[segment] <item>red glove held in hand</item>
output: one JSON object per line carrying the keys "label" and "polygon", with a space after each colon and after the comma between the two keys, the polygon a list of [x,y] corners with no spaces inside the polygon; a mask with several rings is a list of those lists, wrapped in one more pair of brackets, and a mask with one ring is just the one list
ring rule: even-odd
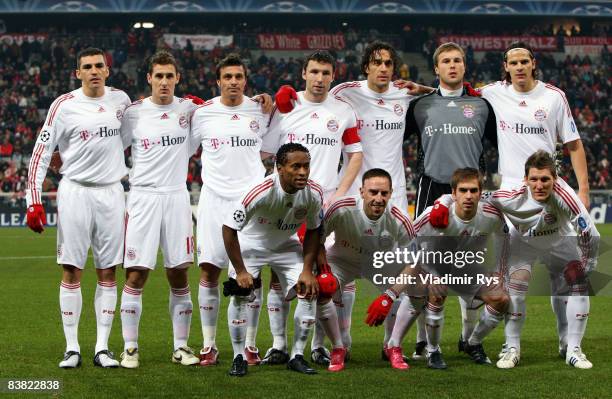
{"label": "red glove held in hand", "polygon": [[44,229],[44,225],[47,223],[46,219],[46,215],[43,206],[40,204],[34,204],[27,208],[26,222],[29,228],[35,232],[42,233]]}
{"label": "red glove held in hand", "polygon": [[449,223],[449,208],[440,203],[435,202],[433,207],[430,213],[429,217],[430,223],[433,227],[438,228],[446,228]]}
{"label": "red glove held in hand", "polygon": [[469,82],[464,82],[463,85],[465,89],[468,96],[481,97],[481,92],[473,88]]}
{"label": "red glove held in hand", "polygon": [[296,231],[300,244],[302,244],[303,246],[306,230],[306,223],[304,223],[298,228],[297,233]]}
{"label": "red glove held in hand", "polygon": [[585,275],[584,269],[582,263],[577,260],[571,260],[566,266],[564,272],[564,276],[568,285],[572,285],[584,279]]}
{"label": "red glove held in hand", "polygon": [[279,111],[284,114],[292,111],[295,106],[295,102],[298,98],[297,94],[295,90],[292,86],[288,85],[282,85],[275,95],[275,99],[276,105]]}
{"label": "red glove held in hand", "polygon": [[329,266],[326,262],[325,264],[319,266],[319,272],[316,278],[319,285],[319,296],[327,298],[332,297],[338,289],[338,283]]}
{"label": "red glove held in hand", "polygon": [[196,105],[200,105],[204,104],[205,100],[201,98],[194,95],[188,94],[184,96],[185,99],[189,99],[190,100]]}
{"label": "red glove held in hand", "polygon": [[384,294],[382,294],[372,302],[368,308],[367,312],[366,323],[370,326],[378,326],[382,324],[390,311],[394,301],[397,297],[391,290],[387,290]]}

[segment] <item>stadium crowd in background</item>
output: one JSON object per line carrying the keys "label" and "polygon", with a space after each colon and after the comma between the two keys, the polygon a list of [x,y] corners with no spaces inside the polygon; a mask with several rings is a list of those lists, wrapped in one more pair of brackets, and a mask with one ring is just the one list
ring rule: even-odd
{"label": "stadium crowd in background", "polygon": [[[70,30],[46,27],[38,30],[47,34],[47,40],[7,44],[0,43],[0,123],[0,192],[11,194],[0,197],[0,205],[25,208],[24,193],[29,157],[46,112],[54,98],[77,87],[79,83],[74,76],[74,55],[83,48],[93,45],[107,49],[107,58],[111,68],[110,84],[123,90],[133,99],[143,98],[148,92],[143,60],[159,48],[167,47],[162,36],[166,32],[189,33],[204,33],[200,26],[181,26],[172,22],[159,29],[127,29],[118,25],[85,29]],[[567,55],[563,61],[556,61],[550,53],[539,52],[537,61],[541,80],[552,83],[566,93],[586,150],[591,189],[608,189],[612,187],[609,172],[610,135],[612,130],[609,114],[611,90],[609,49],[605,45],[599,59]],[[283,84],[300,87],[302,60],[292,57],[274,57],[258,51],[256,34],[264,28],[242,26],[233,46],[209,51],[195,50],[190,42],[182,48],[177,44],[170,47],[185,72],[178,91],[179,95],[192,93],[206,99],[219,95],[214,71],[216,62],[229,52],[239,52],[249,67],[249,80],[245,94],[249,96],[262,92],[273,93]],[[437,35],[453,33],[446,29],[406,24],[401,32],[387,32],[370,29],[357,30],[350,28],[344,30],[347,50],[338,52],[338,62],[335,83],[363,79],[359,66],[359,55],[365,44],[381,35],[407,52],[421,52],[430,63]],[[467,78],[475,87],[500,78],[501,53],[489,52],[479,61],[475,58],[473,49],[467,47]],[[404,142],[404,158],[408,188],[413,188],[415,180],[416,141]],[[422,73],[409,59],[405,56],[399,78],[423,82]],[[200,160],[195,156],[189,163],[188,186],[190,190],[200,186]],[[497,154],[490,152],[485,155],[487,162],[487,184],[490,188],[495,182],[493,175],[497,169]],[[568,154],[561,159],[562,175],[569,177],[570,185],[576,186]],[[59,174],[50,171],[43,186],[44,192],[56,190]],[[534,35],[552,35],[552,27],[543,25],[520,31]],[[584,34],[606,36],[610,33],[606,27],[594,27]],[[213,33],[238,33],[238,27],[229,27]],[[328,29],[310,29],[302,33],[331,33]],[[467,26],[455,29],[463,34],[471,33]],[[136,73],[129,74],[129,68],[134,68]],[[571,34],[579,36],[581,32],[576,31]],[[509,30],[506,34],[520,33]]]}

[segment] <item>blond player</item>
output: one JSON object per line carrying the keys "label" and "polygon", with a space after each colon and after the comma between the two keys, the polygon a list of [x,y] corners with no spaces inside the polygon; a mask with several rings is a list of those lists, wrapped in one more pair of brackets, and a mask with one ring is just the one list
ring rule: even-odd
{"label": "blond player", "polygon": [[123,246],[124,190],[119,180],[127,174],[124,159],[120,128],[123,111],[130,103],[129,97],[122,91],[104,85],[109,73],[103,50],[88,47],[77,54],[76,76],[81,82],[80,88],[59,97],[52,103],[42,129],[37,139],[29,167],[26,195],[27,207],[27,224],[32,230],[42,233],[46,219],[41,197],[42,186],[54,148],[58,147],[63,163],[60,172],[63,176],[58,189],[57,263],[62,265],[63,273],[60,288],[60,308],[66,343],[66,353],[59,366],[63,368],[73,368],[81,365],[80,347],[78,341],[78,327],[82,305],[80,282],[88,251],[92,247],[98,282],[94,300],[97,328],[94,365],[104,367],[117,367],[119,364],[108,349],[108,342],[117,301],[115,267],[123,261]]}
{"label": "blond player", "polygon": [[186,183],[188,161],[199,145],[198,137],[192,136],[190,121],[196,106],[192,101],[173,96],[180,79],[177,62],[170,53],[161,50],[150,58],[147,79],[151,87],[152,95],[129,106],[124,113],[122,131],[125,146],[131,146],[133,165],[130,174],[130,192],[127,202],[124,265],[126,272],[126,280],[121,299],[121,315],[124,344],[121,366],[127,368],[137,368],[139,364],[138,334],[140,317],[142,312],[142,293],[150,271],[156,267],[158,248],[162,248],[167,278],[170,284],[169,307],[173,331],[173,347],[172,362],[187,365],[199,364],[199,360],[187,345],[193,308],[188,281],[188,267],[193,263],[194,245],[191,205]]}

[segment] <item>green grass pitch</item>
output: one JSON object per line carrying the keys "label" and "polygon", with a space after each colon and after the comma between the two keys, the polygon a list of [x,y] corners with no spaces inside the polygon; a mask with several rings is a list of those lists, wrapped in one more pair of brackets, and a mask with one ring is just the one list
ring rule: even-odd
{"label": "green grass pitch", "polygon": [[[82,284],[83,306],[79,334],[84,366],[75,370],[62,370],[57,367],[65,346],[58,307],[59,268],[55,263],[55,229],[47,229],[41,237],[24,228],[0,228],[0,271],[2,315],[0,329],[0,379],[62,379],[62,392],[43,396],[78,397],[233,397],[237,398],[326,397],[454,397],[571,397],[612,397],[612,372],[612,296],[592,296],[590,317],[583,348],[595,366],[592,370],[579,370],[568,367],[558,356],[555,319],[547,297],[529,297],[522,343],[522,358],[518,368],[501,371],[492,366],[477,366],[455,348],[460,330],[460,313],[456,298],[451,298],[447,305],[442,347],[449,369],[445,371],[429,371],[423,362],[412,361],[408,372],[395,371],[380,359],[382,328],[370,328],[363,323],[366,307],[376,294],[375,289],[365,283],[359,284],[353,319],[353,357],[344,372],[333,374],[321,369],[317,376],[305,376],[290,372],[279,366],[250,368],[247,377],[238,379],[227,376],[232,357],[226,319],[227,299],[222,299],[217,340],[221,364],[211,368],[177,366],[171,363],[171,327],[168,315],[168,287],[161,267],[152,273],[143,295],[143,312],[140,328],[141,367],[135,370],[94,368],[92,362],[95,339],[95,320],[93,306],[95,275],[91,262],[87,265]],[[194,308],[190,345],[198,351],[202,342],[197,302],[198,270],[192,267],[189,274]],[[262,311],[258,344],[262,354],[271,343],[267,313]],[[503,339],[503,328],[498,328],[484,343],[490,358],[495,358]],[[118,356],[122,349],[120,318],[116,316],[109,346]],[[411,354],[414,343],[414,331],[410,331],[403,345]],[[612,237],[612,225],[601,225],[600,231],[604,237]],[[118,271],[118,288],[123,286],[124,272]],[[264,282],[266,286],[270,275],[265,271]]]}

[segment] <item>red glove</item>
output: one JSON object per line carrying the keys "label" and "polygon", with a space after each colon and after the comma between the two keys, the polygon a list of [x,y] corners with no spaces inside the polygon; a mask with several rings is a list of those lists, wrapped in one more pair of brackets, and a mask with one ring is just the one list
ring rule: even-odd
{"label": "red glove", "polygon": [[580,281],[584,279],[585,275],[584,268],[581,262],[577,260],[571,260],[566,266],[564,272],[564,276],[569,286],[573,285]]}
{"label": "red glove", "polygon": [[382,294],[372,302],[368,308],[367,312],[366,323],[370,326],[378,326],[382,324],[390,311],[394,301],[397,297],[391,290],[387,290],[386,292]]}
{"label": "red glove", "polygon": [[468,96],[481,97],[481,92],[473,88],[469,82],[464,82],[463,85],[465,89]]}
{"label": "red glove", "polygon": [[288,85],[282,85],[275,95],[275,99],[276,105],[279,111],[284,114],[292,111],[295,106],[295,102],[298,98],[295,90],[292,86]]}
{"label": "red glove", "polygon": [[298,228],[297,233],[296,231],[300,244],[302,244],[303,246],[306,230],[306,223],[304,223]]}
{"label": "red glove", "polygon": [[317,277],[317,281],[319,285],[319,296],[327,298],[331,297],[335,294],[338,289],[338,283],[329,266],[330,265],[326,263],[319,266],[319,271]]}
{"label": "red glove", "polygon": [[430,213],[429,217],[430,223],[433,227],[438,228],[446,228],[449,223],[449,208],[440,203],[436,202],[433,207]]}
{"label": "red glove", "polygon": [[46,215],[43,206],[40,204],[34,204],[27,208],[27,213],[26,218],[28,227],[35,232],[40,233],[44,232],[44,226],[47,222],[46,219]]}
{"label": "red glove", "polygon": [[200,105],[204,104],[205,100],[197,96],[189,94],[188,94],[183,97],[183,98],[191,100],[195,105]]}

